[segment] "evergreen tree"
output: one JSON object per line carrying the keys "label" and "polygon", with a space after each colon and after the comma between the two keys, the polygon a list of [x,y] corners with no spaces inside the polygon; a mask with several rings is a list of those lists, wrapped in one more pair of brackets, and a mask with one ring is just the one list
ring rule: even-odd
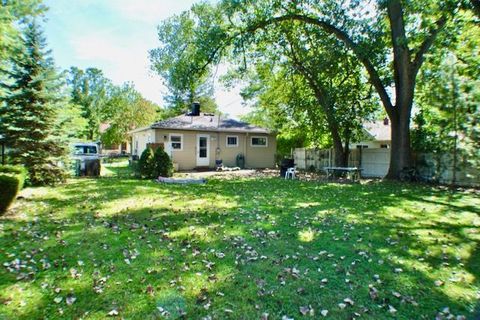
{"label": "evergreen tree", "polygon": [[66,150],[54,135],[54,130],[58,106],[61,100],[58,95],[60,91],[61,84],[60,79],[54,68],[53,61],[50,57],[50,53],[46,48],[46,42],[39,25],[35,22],[28,22],[24,30],[21,49],[10,57],[8,75],[7,79],[3,81],[2,86],[8,90],[1,99],[0,112],[0,134],[4,136],[7,144],[12,150],[11,154],[14,163],[22,164],[28,169],[30,182],[34,184],[51,184],[63,180],[66,172],[58,165]]}

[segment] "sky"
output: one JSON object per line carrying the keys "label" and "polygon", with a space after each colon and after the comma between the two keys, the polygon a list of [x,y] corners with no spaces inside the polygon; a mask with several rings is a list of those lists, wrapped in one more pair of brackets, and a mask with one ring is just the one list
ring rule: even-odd
{"label": "sky", "polygon": [[[163,106],[163,95],[167,92],[160,77],[150,70],[150,63],[148,57],[148,50],[158,47],[159,43],[156,34],[156,28],[162,20],[188,9],[197,0],[44,0],[45,4],[49,7],[46,17],[45,32],[49,46],[52,50],[56,65],[63,70],[75,66],[83,69],[94,67],[103,70],[105,76],[117,84],[132,82],[140,93],[146,98]],[[215,78],[215,99],[221,111],[235,118],[248,112],[249,108],[242,106],[238,88],[228,91]],[[221,75],[220,71],[217,76]]]}

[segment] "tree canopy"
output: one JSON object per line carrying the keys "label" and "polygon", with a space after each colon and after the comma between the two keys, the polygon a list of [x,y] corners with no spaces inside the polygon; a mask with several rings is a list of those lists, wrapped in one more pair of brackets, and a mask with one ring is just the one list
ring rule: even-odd
{"label": "tree canopy", "polygon": [[[79,137],[93,141],[101,141],[106,145],[113,145],[121,143],[128,139],[127,132],[135,128],[147,125],[162,117],[161,110],[159,106],[152,102],[147,100],[134,88],[133,84],[126,83],[120,86],[112,84],[112,81],[105,77],[100,69],[90,68],[83,70],[73,66],[68,72],[67,81],[71,97],[71,102],[81,110],[81,115],[88,122]],[[102,132],[100,127],[103,123],[107,126],[106,130]]]}
{"label": "tree canopy", "polygon": [[[193,102],[197,101],[201,103],[203,112],[218,112],[218,107],[213,98],[213,83],[210,78],[212,74],[211,68],[195,68],[210,57],[204,55],[207,51],[202,52],[201,47],[209,48],[225,37],[220,27],[223,17],[212,6],[205,4],[198,4],[193,6],[191,10],[165,20],[158,28],[159,47],[150,51],[150,58],[153,70],[161,76],[168,91],[165,97],[167,109],[173,114],[178,114],[187,110]],[[207,39],[206,42],[197,42],[198,38]]]}
{"label": "tree canopy", "polygon": [[[333,37],[354,56],[357,63],[361,65],[391,121],[392,127],[392,144],[389,177],[396,178],[405,167],[411,166],[410,124],[418,74],[429,52],[440,43],[447,46],[454,41],[459,32],[455,25],[461,10],[473,9],[473,2],[448,0],[438,1],[412,1],[406,2],[398,0],[378,1],[352,1],[339,2],[334,0],[285,2],[280,0],[238,1],[225,0],[216,5],[204,4],[193,8],[181,17],[194,16],[186,29],[182,29],[182,18],[174,17],[169,22],[177,27],[176,32],[171,33],[173,43],[181,44],[177,46],[164,42],[164,46],[159,53],[167,52],[170,57],[177,56],[169,69],[181,74],[185,74],[179,66],[186,66],[190,73],[205,77],[211,72],[211,66],[225,59],[238,62],[240,56],[245,67],[254,54],[248,55],[247,51],[253,48],[270,48],[278,46],[277,39],[270,37],[272,30],[283,30],[288,23],[297,22],[304,26],[303,31],[295,39],[307,39],[320,30],[326,35],[317,39],[304,49],[310,54],[315,57],[315,50],[323,45],[322,40],[328,36]],[[189,37],[187,42],[179,41],[176,35],[180,30],[185,30]],[[256,54],[261,55],[262,50],[258,50]]]}
{"label": "tree canopy", "polygon": [[46,43],[39,25],[34,21],[26,24],[24,32],[21,38],[21,51],[16,54],[10,56],[8,76],[2,84],[7,89],[7,93],[1,98],[0,115],[0,132],[3,136],[8,146],[12,148],[12,157],[14,162],[24,165],[29,173],[29,179],[32,184],[51,184],[62,181],[65,173],[59,162],[65,154],[66,148],[62,144],[55,130],[56,119],[61,99],[59,93],[62,85],[60,77],[56,71],[52,60],[46,47]]}

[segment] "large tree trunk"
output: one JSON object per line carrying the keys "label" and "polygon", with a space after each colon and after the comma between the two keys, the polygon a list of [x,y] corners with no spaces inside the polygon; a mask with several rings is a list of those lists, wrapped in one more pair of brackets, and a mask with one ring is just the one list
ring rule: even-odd
{"label": "large tree trunk", "polygon": [[410,127],[410,113],[403,112],[391,118],[391,145],[390,154],[391,156],[389,170],[386,179],[398,179],[400,173],[404,168],[411,167],[412,163],[411,155],[410,134],[409,125]]}
{"label": "large tree trunk", "polygon": [[390,25],[394,60],[393,60],[395,87],[395,96],[396,104],[390,108],[387,112],[391,121],[391,156],[389,170],[386,178],[391,179],[398,179],[401,171],[406,167],[411,167],[410,126],[411,107],[413,103],[416,73],[418,69],[411,61],[411,53],[409,47],[405,29],[402,5],[400,0],[388,0],[387,7]]}
{"label": "large tree trunk", "polygon": [[348,155],[345,151],[342,144],[341,140],[335,139],[333,139],[334,143],[333,142],[334,152],[334,165],[337,166],[342,167],[346,167],[348,164]]}
{"label": "large tree trunk", "polygon": [[330,105],[328,105],[323,101],[317,97],[320,103],[323,103],[322,106],[326,114],[327,123],[329,128],[330,133],[332,137],[333,142],[334,154],[334,165],[337,166],[343,167],[347,166],[348,158],[348,154],[346,154],[342,144],[342,140],[339,129],[338,124],[333,113],[333,107]]}

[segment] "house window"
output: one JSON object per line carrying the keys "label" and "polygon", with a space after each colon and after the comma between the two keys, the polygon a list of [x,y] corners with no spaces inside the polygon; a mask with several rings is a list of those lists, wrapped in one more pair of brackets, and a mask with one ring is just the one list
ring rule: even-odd
{"label": "house window", "polygon": [[382,144],[381,143],[380,148],[389,148],[389,145],[387,144]]}
{"label": "house window", "polygon": [[238,147],[238,136],[227,136],[226,139],[226,146],[229,147]]}
{"label": "house window", "polygon": [[364,149],[368,148],[368,145],[357,145],[356,147],[359,149]]}
{"label": "house window", "polygon": [[251,138],[251,146],[254,147],[266,147],[268,146],[268,142],[267,137],[264,137],[254,136],[252,137]]}
{"label": "house window", "polygon": [[169,139],[172,151],[173,150],[181,151],[183,148],[183,135],[181,134],[170,134],[170,138]]}

